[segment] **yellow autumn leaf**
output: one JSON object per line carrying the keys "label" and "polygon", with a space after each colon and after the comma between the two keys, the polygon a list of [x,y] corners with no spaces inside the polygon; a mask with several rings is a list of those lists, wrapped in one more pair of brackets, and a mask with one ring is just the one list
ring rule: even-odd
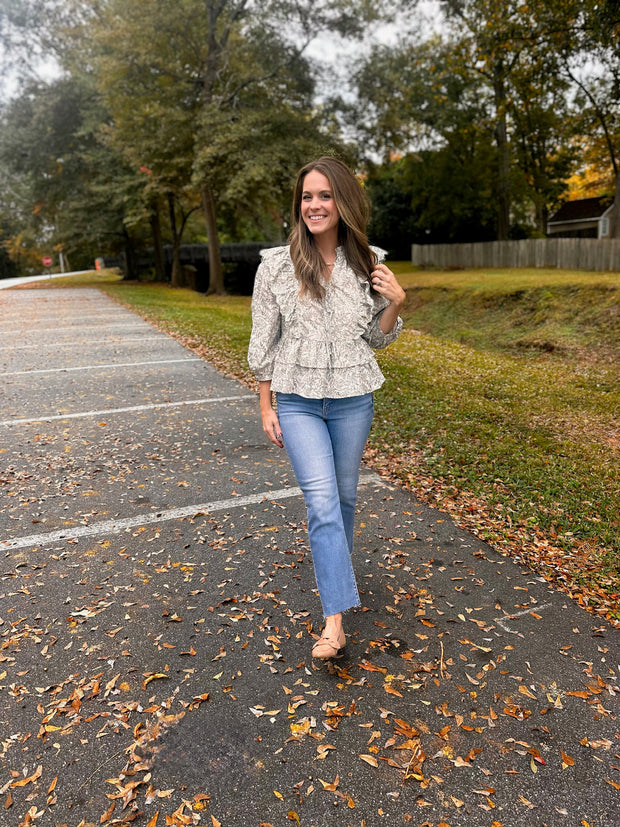
{"label": "yellow autumn leaf", "polygon": [[169,675],[162,673],[155,673],[157,674],[152,674],[147,677],[142,683],[142,688],[146,690],[146,686],[153,680],[158,679],[165,679],[169,678]]}
{"label": "yellow autumn leaf", "polygon": [[378,767],[378,760],[371,755],[365,754],[360,754],[359,757],[364,761],[370,765],[374,767]]}

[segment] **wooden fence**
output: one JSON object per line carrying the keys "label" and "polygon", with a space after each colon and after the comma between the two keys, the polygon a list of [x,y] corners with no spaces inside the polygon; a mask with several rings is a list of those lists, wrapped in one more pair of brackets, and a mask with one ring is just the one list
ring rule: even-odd
{"label": "wooden fence", "polygon": [[458,244],[412,245],[412,262],[414,266],[448,268],[552,268],[600,271],[620,271],[620,239],[558,238],[515,240]]}

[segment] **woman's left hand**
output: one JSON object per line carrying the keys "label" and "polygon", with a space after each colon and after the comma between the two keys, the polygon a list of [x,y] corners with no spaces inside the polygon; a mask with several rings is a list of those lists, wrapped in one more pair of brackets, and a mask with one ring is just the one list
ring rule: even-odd
{"label": "woman's left hand", "polygon": [[373,288],[380,294],[384,296],[394,305],[398,307],[402,307],[405,301],[405,292],[398,282],[393,272],[384,263],[379,263],[371,273],[371,277]]}

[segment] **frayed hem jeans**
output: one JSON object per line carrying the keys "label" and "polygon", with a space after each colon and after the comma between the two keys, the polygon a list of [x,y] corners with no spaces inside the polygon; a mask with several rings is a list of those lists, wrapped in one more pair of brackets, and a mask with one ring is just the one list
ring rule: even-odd
{"label": "frayed hem jeans", "polygon": [[374,404],[372,393],[353,397],[314,399],[292,394],[276,393],[279,420],[284,443],[307,508],[309,539],[316,579],[324,616],[333,615],[360,604],[359,596],[351,559],[359,470],[363,452],[372,423]]}

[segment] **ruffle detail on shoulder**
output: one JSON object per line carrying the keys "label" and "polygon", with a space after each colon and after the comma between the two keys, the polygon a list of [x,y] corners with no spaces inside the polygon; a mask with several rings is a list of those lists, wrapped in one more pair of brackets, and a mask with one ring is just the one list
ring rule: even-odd
{"label": "ruffle detail on shoulder", "polygon": [[260,255],[262,260],[270,262],[290,260],[289,248],[288,244],[283,246],[280,246],[260,249]]}
{"label": "ruffle detail on shoulder", "polygon": [[383,262],[387,256],[387,251],[379,247],[370,244],[371,251],[374,252],[377,257],[379,263]]}

